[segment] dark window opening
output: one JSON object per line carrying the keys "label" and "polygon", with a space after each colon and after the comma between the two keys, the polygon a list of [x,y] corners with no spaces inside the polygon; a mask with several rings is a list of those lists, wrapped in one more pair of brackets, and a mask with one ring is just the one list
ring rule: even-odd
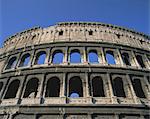
{"label": "dark window opening", "polygon": [[138,55],[136,57],[139,65],[143,68],[145,68],[145,64],[144,64],[142,56]]}
{"label": "dark window opening", "polygon": [[116,64],[114,56],[113,51],[106,51],[106,59],[108,64]]}
{"label": "dark window opening", "polygon": [[16,60],[17,58],[16,57],[12,57],[9,61],[7,66],[6,69],[10,69],[15,68],[16,64]]}
{"label": "dark window opening", "polygon": [[98,56],[96,51],[91,51],[88,53],[88,57],[89,63],[98,63]]}
{"label": "dark window opening", "polygon": [[143,90],[142,87],[140,79],[136,79],[132,80],[133,87],[136,95],[136,96],[140,98],[146,98]]}
{"label": "dark window opening", "polygon": [[59,97],[60,89],[60,80],[56,77],[54,77],[48,80],[46,90],[45,97]]}
{"label": "dark window opening", "polygon": [[63,31],[59,31],[59,36],[63,35]]}
{"label": "dark window opening", "polygon": [[142,45],[144,41],[140,40],[140,42]]}
{"label": "dark window opening", "polygon": [[21,67],[28,66],[30,61],[30,54],[25,54],[22,58],[19,66]]}
{"label": "dark window opening", "polygon": [[89,35],[93,35],[93,31],[89,31]]}
{"label": "dark window opening", "polygon": [[131,63],[130,62],[128,53],[122,53],[123,62],[127,65],[131,66]]}
{"label": "dark window opening", "polygon": [[0,93],[1,91],[3,86],[3,82],[0,82]]}
{"label": "dark window opening", "polygon": [[72,52],[71,50],[70,59],[70,63],[81,63],[81,55],[79,51],[80,50],[73,50]]}
{"label": "dark window opening", "polygon": [[93,93],[93,97],[105,97],[103,83],[103,79],[102,81],[101,77],[96,77],[92,79],[92,83]]}
{"label": "dark window opening", "polygon": [[40,51],[42,52],[37,53],[36,60],[35,59],[35,64],[40,64],[38,65],[43,64],[45,63],[46,56],[46,52],[44,51]]}
{"label": "dark window opening", "polygon": [[69,97],[77,98],[78,97],[83,97],[83,91],[82,82],[80,78],[81,77],[74,76],[76,77],[72,77],[69,81]]}
{"label": "dark window opening", "polygon": [[64,53],[63,55],[62,51],[58,50],[53,53],[52,62],[54,64],[59,64],[63,63]]}
{"label": "dark window opening", "polygon": [[6,93],[4,99],[15,98],[20,84],[20,81],[19,80],[15,80],[13,81],[9,84],[9,85]]}
{"label": "dark window opening", "polygon": [[31,40],[33,40],[37,37],[36,36],[35,34],[34,37],[33,35]]}
{"label": "dark window opening", "polygon": [[117,38],[120,39],[120,34],[116,34]]}
{"label": "dark window opening", "polygon": [[39,80],[35,78],[34,79],[30,79],[27,84],[26,87],[25,92],[23,98],[35,98],[37,94],[38,86]]}
{"label": "dark window opening", "polygon": [[126,97],[125,93],[122,79],[119,77],[118,77],[113,80],[112,81],[112,85],[114,93],[115,96],[120,97]]}

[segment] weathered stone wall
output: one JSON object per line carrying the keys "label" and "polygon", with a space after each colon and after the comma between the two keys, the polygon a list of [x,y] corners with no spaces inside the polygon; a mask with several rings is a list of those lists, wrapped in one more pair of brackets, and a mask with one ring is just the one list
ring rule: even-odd
{"label": "weathered stone wall", "polygon": [[[116,119],[149,119],[150,82],[149,80],[150,68],[150,55],[149,53],[150,49],[148,36],[130,30],[110,25],[98,23],[73,23],[58,23],[57,25],[46,28],[34,28],[17,34],[6,40],[3,47],[0,50],[0,119],[52,119]],[[78,98],[73,98],[69,96],[70,85],[69,82],[72,77],[80,77],[84,95]],[[47,97],[46,94],[48,81],[54,77],[57,77],[60,82],[60,91],[58,97]],[[96,76],[101,78],[104,91],[104,96],[95,97],[94,94],[92,82]],[[122,84],[125,96],[116,96],[113,83],[112,82],[118,77],[122,79]],[[81,56],[81,63],[71,63],[71,51],[78,50]],[[137,96],[133,82],[135,79],[139,79],[144,96]],[[59,64],[52,63],[56,51],[61,51],[63,54],[63,61]],[[88,55],[90,51],[94,51],[97,53],[98,63],[94,64],[90,63],[89,60]],[[113,52],[114,56],[115,64],[108,64],[106,57],[107,51]],[[20,84],[13,87],[12,92],[16,89],[16,95],[11,99],[11,93],[8,95],[9,88],[14,81],[18,81]],[[37,57],[40,52],[44,52],[46,55],[44,63],[40,65],[37,62]],[[30,55],[30,59],[27,66],[21,66],[22,60],[26,54]],[[28,82],[32,79],[38,80],[37,87],[34,85],[28,89]],[[128,53],[129,64],[124,63],[123,53]],[[25,96],[26,92],[30,94],[28,90],[35,86],[37,91],[31,93],[31,95]],[[143,64],[139,63],[137,56],[140,56]],[[15,58],[14,62],[11,65],[11,59]]]}

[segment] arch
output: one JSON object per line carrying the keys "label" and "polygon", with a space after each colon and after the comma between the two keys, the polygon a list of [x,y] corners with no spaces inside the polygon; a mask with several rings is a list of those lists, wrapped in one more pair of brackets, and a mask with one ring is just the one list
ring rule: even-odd
{"label": "arch", "polygon": [[118,77],[112,80],[112,85],[113,91],[115,96],[120,97],[126,97],[124,89],[123,84],[122,78]]}
{"label": "arch", "polygon": [[46,56],[46,52],[45,51],[41,51],[37,53],[35,63],[36,64],[41,65],[39,64],[44,64],[45,62]]}
{"label": "arch", "polygon": [[138,64],[142,67],[140,68],[145,68],[145,64],[144,64],[142,56],[138,55],[137,54],[136,58],[138,62]]}
{"label": "arch", "polygon": [[93,97],[105,97],[104,91],[104,87],[102,78],[98,76],[96,78],[95,76],[92,80],[92,87],[93,91],[92,89],[93,93]]}
{"label": "arch", "polygon": [[146,98],[143,90],[142,87],[140,79],[136,79],[132,80],[132,82],[133,88],[137,97],[142,98]]}
{"label": "arch", "polygon": [[8,62],[7,67],[6,65],[6,69],[10,69],[15,68],[16,65],[16,61],[17,57],[12,57]]}
{"label": "arch", "polygon": [[125,52],[121,54],[122,56],[122,57],[124,64],[129,65],[127,66],[131,66],[131,63],[130,62],[128,53],[125,53]]}
{"label": "arch", "polygon": [[69,81],[69,97],[83,97],[83,92],[82,79],[81,81],[80,77],[76,76],[74,77],[72,77]]}
{"label": "arch", "polygon": [[16,80],[12,81],[9,85],[6,93],[4,99],[15,98],[20,84],[20,82],[17,78]]}
{"label": "arch", "polygon": [[59,64],[63,63],[64,54],[63,54],[61,50],[57,50],[53,53],[52,62],[54,64]]}
{"label": "arch", "polygon": [[47,82],[46,90],[45,97],[59,97],[60,89],[60,79],[56,77],[51,77],[53,78],[50,78]]}
{"label": "arch", "polygon": [[30,79],[27,83],[25,91],[23,98],[35,98],[37,94],[38,86],[39,80],[37,78],[34,78]]}
{"label": "arch", "polygon": [[98,51],[93,50],[89,51],[88,55],[88,59],[89,63],[100,63],[98,61],[98,57],[97,52]]}
{"label": "arch", "polygon": [[28,66],[30,61],[30,54],[28,53],[24,55],[23,55],[21,59],[20,65],[19,66],[21,67]]}
{"label": "arch", "polygon": [[116,64],[113,51],[108,50],[110,51],[106,51],[106,59],[108,64]]}
{"label": "arch", "polygon": [[0,82],[0,93],[3,87],[3,82]]}
{"label": "arch", "polygon": [[81,56],[80,51],[76,49],[77,50],[72,50],[70,54],[70,63],[81,63]]}

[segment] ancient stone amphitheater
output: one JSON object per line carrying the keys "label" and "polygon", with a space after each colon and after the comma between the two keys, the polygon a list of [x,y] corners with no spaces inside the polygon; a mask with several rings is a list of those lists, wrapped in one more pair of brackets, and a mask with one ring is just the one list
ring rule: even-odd
{"label": "ancient stone amphitheater", "polygon": [[62,22],[52,26],[45,28],[38,27],[24,31],[8,38],[4,43],[2,48],[0,50],[0,119],[149,119],[149,110],[150,105],[149,101],[150,97],[150,37],[141,33],[131,30],[113,25],[94,22]]}

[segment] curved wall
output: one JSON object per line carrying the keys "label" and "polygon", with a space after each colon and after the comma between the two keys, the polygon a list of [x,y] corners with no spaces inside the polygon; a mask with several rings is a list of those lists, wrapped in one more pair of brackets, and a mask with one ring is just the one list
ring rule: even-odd
{"label": "curved wall", "polygon": [[[114,118],[123,119],[131,119],[135,118],[139,119],[143,118],[148,119],[149,115],[150,83],[149,76],[150,71],[149,36],[130,30],[112,25],[92,22],[87,23],[83,22],[66,22],[45,28],[35,28],[17,34],[7,39],[4,44],[3,48],[0,49],[0,118],[15,118],[13,119],[28,118],[44,119],[51,118],[65,118],[69,119],[74,118],[81,119],[85,118],[99,119],[103,118],[110,119]],[[73,53],[79,54],[74,56],[79,58],[79,60],[75,62],[72,61]],[[72,97],[71,93],[77,93],[78,97]],[[113,63],[109,61],[111,58],[107,56],[111,56]],[[41,62],[40,58],[45,58]],[[60,58],[59,62],[55,59]],[[94,53],[91,56],[90,53]]]}

